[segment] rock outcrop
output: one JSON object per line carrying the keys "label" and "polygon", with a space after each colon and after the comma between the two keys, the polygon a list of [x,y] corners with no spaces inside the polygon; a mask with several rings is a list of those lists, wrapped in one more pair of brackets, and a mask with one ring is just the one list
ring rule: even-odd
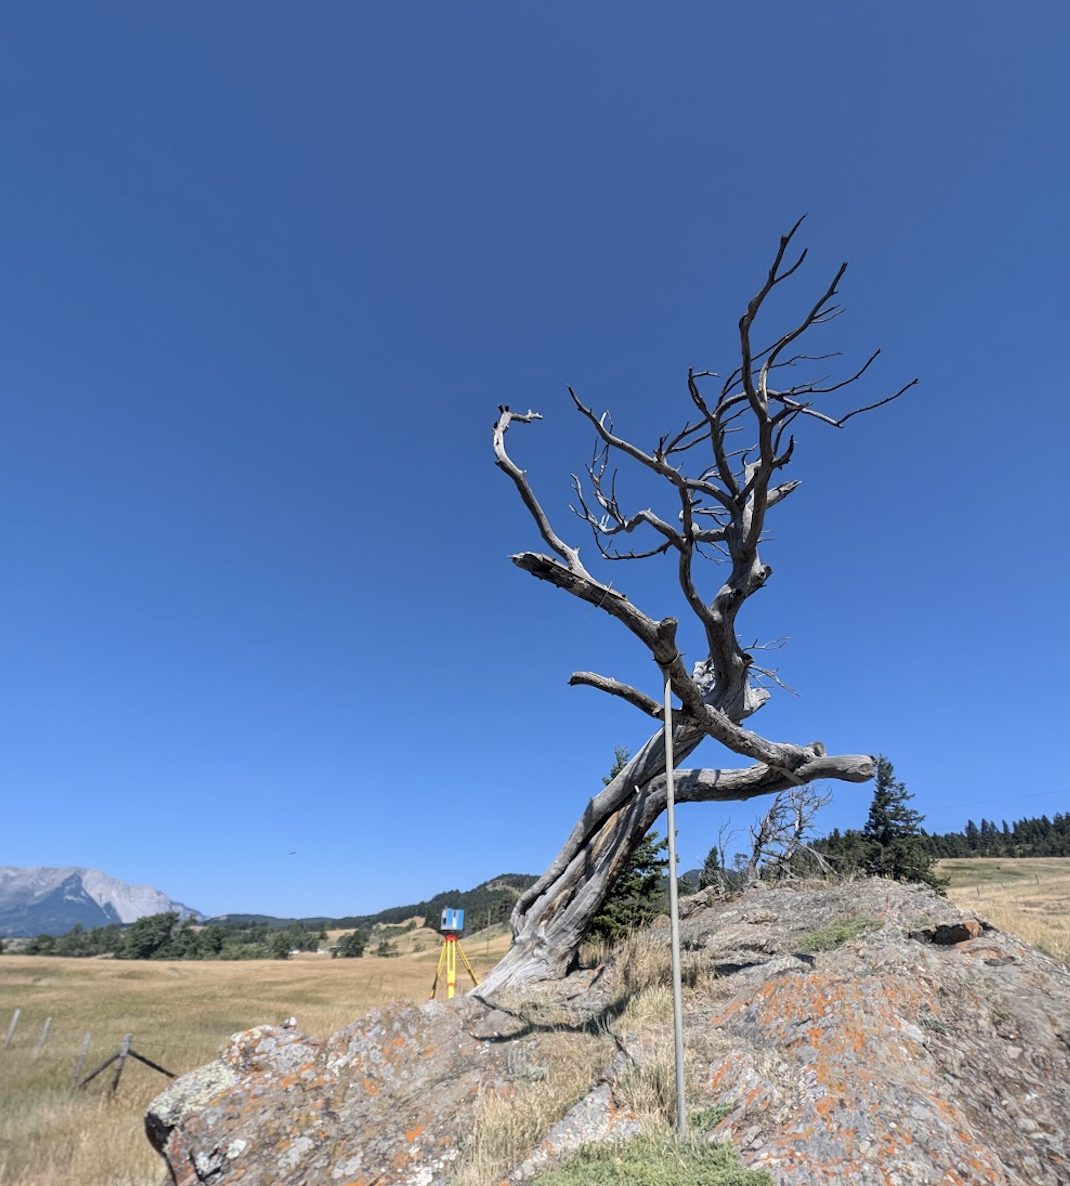
{"label": "rock outcrop", "polygon": [[[1070,1172],[1070,970],[1008,934],[995,931],[920,888],[873,880],[836,886],[762,887],[726,903],[693,898],[684,903],[686,1042],[692,1069],[693,1110],[705,1109],[712,1136],[733,1141],[745,1162],[788,1186],[923,1186],[1068,1186]],[[506,1098],[531,1071],[525,1053],[548,1017],[557,1037],[572,1031],[578,1043],[597,1025],[614,1032],[620,1052],[556,1127],[519,1156],[510,1176],[515,1182],[568,1154],[582,1140],[624,1138],[638,1127],[619,1090],[626,1078],[671,1050],[671,1018],[655,1012],[625,1030],[620,1024],[636,979],[634,969],[609,967],[532,988],[529,1001],[486,1003],[472,996],[449,1003],[401,1004],[378,1010],[322,1043],[268,1025],[231,1038],[217,1062],[179,1079],[149,1107],[147,1130],[177,1186],[274,1186],[446,1186],[463,1160],[488,1092]]]}
{"label": "rock outcrop", "polygon": [[181,1078],[151,1105],[146,1121],[149,1138],[165,1156],[175,1183],[185,1186],[206,1182],[282,1183],[443,1181],[470,1131],[472,1104],[482,1084],[504,1074],[507,1048],[487,1026],[488,1010],[479,1002],[462,999],[449,1005],[433,1001],[420,1007],[408,1002],[378,1010],[321,1043],[295,1032],[268,1025],[232,1037],[217,1062]]}

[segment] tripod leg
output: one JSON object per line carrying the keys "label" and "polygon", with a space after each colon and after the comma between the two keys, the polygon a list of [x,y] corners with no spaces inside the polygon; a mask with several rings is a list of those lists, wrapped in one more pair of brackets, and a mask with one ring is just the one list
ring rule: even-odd
{"label": "tripod leg", "polygon": [[478,986],[478,982],[473,969],[462,947],[458,941],[457,947],[464,965],[472,981],[473,985]]}
{"label": "tripod leg", "polygon": [[434,999],[437,991],[437,986],[443,967],[444,962],[446,958],[446,950],[447,944],[444,943],[439,959],[432,988],[430,995],[430,999]]}

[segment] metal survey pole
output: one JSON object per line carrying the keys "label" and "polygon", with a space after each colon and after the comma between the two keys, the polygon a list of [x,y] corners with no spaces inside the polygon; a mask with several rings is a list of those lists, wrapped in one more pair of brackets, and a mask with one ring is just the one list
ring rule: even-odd
{"label": "metal survey pole", "polygon": [[677,1130],[682,1137],[687,1133],[684,1069],[682,990],[680,955],[677,873],[674,810],[674,773],[673,730],[669,673],[666,668],[664,691],[664,725],[666,772],[666,801],[669,865],[669,894],[670,934],[673,1004],[677,1116]]}

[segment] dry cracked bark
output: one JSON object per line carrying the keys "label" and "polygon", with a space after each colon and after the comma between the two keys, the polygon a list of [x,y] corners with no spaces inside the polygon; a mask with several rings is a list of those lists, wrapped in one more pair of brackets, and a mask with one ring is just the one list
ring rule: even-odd
{"label": "dry cracked bark", "polygon": [[[550,553],[523,552],[510,557],[519,568],[612,616],[646,648],[681,705],[672,714],[674,761],[682,763],[707,736],[754,764],[743,768],[679,770],[674,784],[677,801],[739,800],[778,792],[823,778],[862,782],[874,776],[872,755],[827,755],[821,742],[802,745],[769,739],[741,724],[766,703],[777,673],[762,667],[739,640],[736,624],[740,608],[772,575],[759,554],[768,512],[800,485],[784,475],[795,455],[794,427],[809,420],[840,429],[854,416],[894,400],[914,384],[838,416],[827,410],[838,394],[862,378],[880,352],[840,380],[821,375],[778,387],[781,376],[815,370],[838,355],[802,352],[800,339],[838,316],[837,291],[846,263],[798,322],[760,349],[754,343],[755,327],[771,293],[799,271],[807,252],[786,263],[800,220],[781,241],[764,282],[739,320],[740,362],[713,395],[706,391],[715,373],[687,371],[690,421],[646,451],[617,433],[608,413],[599,416],[569,388],[574,407],[595,433],[596,449],[583,481],[574,476],[575,513],[591,531],[602,561],[632,561],[675,552],[678,592],[701,629],[705,653],[689,670],[677,646],[677,618],[651,616],[583,565],[579,549],[558,534],[520,466],[507,451],[506,434],[513,424],[532,424],[542,416],[501,407],[492,433],[496,462],[513,483]],[[592,798],[554,862],[517,903],[512,918],[514,940],[510,950],[477,992],[488,998],[507,986],[564,975],[614,879],[666,803],[664,730],[662,726],[603,791]],[[617,493],[615,464],[620,459],[663,480],[670,511],[626,510]],[[641,690],[599,673],[576,672],[569,681],[619,697],[661,722],[662,705]],[[703,574],[727,572],[710,594],[702,593]],[[624,538],[648,541],[622,551]]]}

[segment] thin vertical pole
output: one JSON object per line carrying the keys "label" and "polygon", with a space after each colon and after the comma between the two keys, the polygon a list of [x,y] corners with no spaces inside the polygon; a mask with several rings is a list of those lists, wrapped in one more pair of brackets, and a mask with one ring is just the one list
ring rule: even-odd
{"label": "thin vertical pole", "polygon": [[670,679],[666,668],[664,691],[664,726],[666,769],[666,800],[669,864],[669,900],[674,1029],[677,1117],[677,1130],[682,1137],[687,1135],[687,1126],[684,1073],[682,986],[680,955],[677,873],[674,807],[674,761]]}
{"label": "thin vertical pole", "polygon": [[76,1062],[72,1080],[72,1090],[76,1089],[79,1083],[81,1073],[91,1040],[91,1033],[87,1032],[84,1037],[80,1051]]}
{"label": "thin vertical pole", "polygon": [[7,1033],[4,1045],[6,1049],[10,1044],[16,1029],[21,1013],[21,1007],[17,1007],[14,1011]]}
{"label": "thin vertical pole", "polygon": [[41,1035],[33,1056],[34,1060],[38,1058],[42,1052],[47,1041],[52,1022],[52,1018],[48,1017],[45,1022],[42,1030]]}

